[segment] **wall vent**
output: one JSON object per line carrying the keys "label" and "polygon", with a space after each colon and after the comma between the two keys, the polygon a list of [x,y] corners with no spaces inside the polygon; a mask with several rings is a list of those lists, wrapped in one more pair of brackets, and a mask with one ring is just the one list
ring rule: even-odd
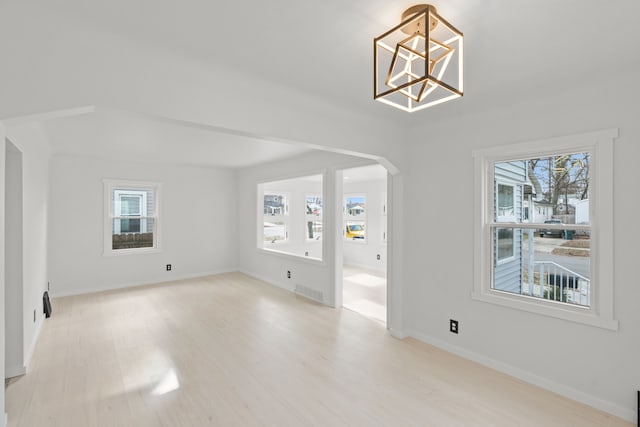
{"label": "wall vent", "polygon": [[299,284],[296,284],[294,292],[299,295],[310,299],[320,303],[324,303],[323,292],[315,290]]}

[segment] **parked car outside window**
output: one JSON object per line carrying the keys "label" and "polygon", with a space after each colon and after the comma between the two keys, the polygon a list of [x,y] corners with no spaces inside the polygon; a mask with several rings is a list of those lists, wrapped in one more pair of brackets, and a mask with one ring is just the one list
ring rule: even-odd
{"label": "parked car outside window", "polygon": [[346,227],[346,238],[351,239],[364,239],[364,225],[358,224],[348,224]]}
{"label": "parked car outside window", "polygon": [[[558,229],[540,229],[539,232],[540,237],[562,237],[563,235],[564,230]],[[561,220],[557,219],[550,219],[543,222],[546,224],[562,224]]]}

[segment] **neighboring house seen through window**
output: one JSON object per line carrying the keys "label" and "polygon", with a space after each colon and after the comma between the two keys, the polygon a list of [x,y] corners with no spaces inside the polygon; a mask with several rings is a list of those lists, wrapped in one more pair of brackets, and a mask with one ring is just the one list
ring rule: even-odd
{"label": "neighboring house seen through window", "polygon": [[346,195],[344,201],[344,205],[343,209],[344,213],[344,235],[346,239],[354,241],[365,242],[366,240],[366,195]]}
{"label": "neighboring house seen through window", "polygon": [[307,195],[305,198],[305,206],[306,240],[322,240],[323,224],[323,203],[321,195]]}
{"label": "neighboring house seen through window", "polygon": [[159,249],[158,241],[158,225],[157,204],[159,185],[154,183],[112,181],[106,180],[105,185],[105,195],[107,210],[105,221],[105,254],[146,252]]}
{"label": "neighboring house seen through window", "polygon": [[264,217],[263,224],[264,242],[273,244],[287,241],[288,237],[288,214],[287,195],[278,193],[264,193],[263,212]]}

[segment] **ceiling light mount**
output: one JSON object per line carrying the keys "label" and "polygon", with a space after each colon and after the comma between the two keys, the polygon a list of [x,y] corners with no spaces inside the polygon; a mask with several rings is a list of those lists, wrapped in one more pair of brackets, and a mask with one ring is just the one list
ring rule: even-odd
{"label": "ceiling light mount", "polygon": [[[404,22],[409,18],[416,14],[424,11],[424,9],[429,8],[433,13],[437,13],[436,7],[428,4],[418,4],[420,5],[415,5],[407,9],[402,13],[401,17],[401,21]],[[406,34],[410,34],[419,33],[424,34],[424,28],[426,28],[426,23],[424,19],[419,19],[411,22],[409,25],[402,27],[401,31]],[[438,23],[437,19],[431,22],[430,30],[433,31]]]}
{"label": "ceiling light mount", "polygon": [[463,34],[442,17],[433,5],[421,4],[410,7],[403,12],[400,24],[374,39],[374,99],[388,104],[405,111],[412,112],[456,98],[463,96]]}

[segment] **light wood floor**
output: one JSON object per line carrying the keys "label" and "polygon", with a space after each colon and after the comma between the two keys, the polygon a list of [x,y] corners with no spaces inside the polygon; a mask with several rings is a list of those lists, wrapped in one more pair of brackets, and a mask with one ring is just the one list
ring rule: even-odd
{"label": "light wood floor", "polygon": [[386,301],[387,297],[386,276],[384,273],[357,267],[346,265],[343,268],[343,307],[351,310],[386,324],[386,316],[387,312]]}
{"label": "light wood floor", "polygon": [[347,310],[334,310],[309,301],[237,273],[118,291],[53,300],[54,316],[46,321],[28,375],[10,382],[6,393],[10,427],[176,426],[395,426],[632,426],[623,421],[417,341],[393,339],[381,324]]}

